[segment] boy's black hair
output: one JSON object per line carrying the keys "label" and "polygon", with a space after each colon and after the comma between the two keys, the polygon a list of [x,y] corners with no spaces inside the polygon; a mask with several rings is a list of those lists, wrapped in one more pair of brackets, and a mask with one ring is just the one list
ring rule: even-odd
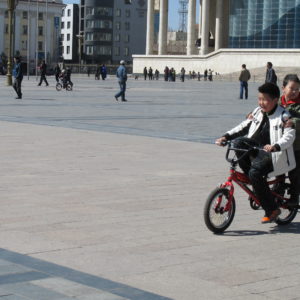
{"label": "boy's black hair", "polygon": [[300,81],[298,76],[296,75],[298,74],[288,74],[284,77],[283,82],[283,87],[285,87],[290,81],[300,84]]}
{"label": "boy's black hair", "polygon": [[268,94],[271,98],[272,99],[279,99],[280,95],[280,90],[277,85],[276,85],[272,83],[266,83],[262,85],[258,88],[259,93]]}
{"label": "boy's black hair", "polygon": [[272,62],[267,62],[267,64],[270,68],[271,67],[273,66]]}
{"label": "boy's black hair", "polygon": [[242,68],[246,68],[246,64],[242,64]]}

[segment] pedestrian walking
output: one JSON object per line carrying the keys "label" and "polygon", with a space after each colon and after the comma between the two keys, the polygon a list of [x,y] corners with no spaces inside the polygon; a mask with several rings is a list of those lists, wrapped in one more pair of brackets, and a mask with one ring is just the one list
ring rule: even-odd
{"label": "pedestrian walking", "polygon": [[118,68],[116,74],[117,79],[118,77],[118,81],[120,88],[120,90],[115,96],[116,101],[118,101],[118,99],[121,95],[122,102],[127,101],[125,98],[126,87],[127,77],[127,71],[125,65],[125,61],[123,60],[120,61],[120,65]]}
{"label": "pedestrian walking", "polygon": [[16,92],[18,97],[15,98],[17,99],[22,99],[21,84],[23,79],[23,75],[21,61],[19,57],[14,57],[14,65],[13,72],[14,80],[13,87]]}
{"label": "pedestrian walking", "polygon": [[201,79],[201,75],[199,71],[197,74],[197,78],[199,82]]}
{"label": "pedestrian walking", "polygon": [[150,67],[148,71],[148,74],[149,80],[153,80],[153,69]]}
{"label": "pedestrian walking", "polygon": [[267,62],[267,66],[266,75],[265,83],[272,83],[276,85],[277,85],[277,76],[275,70],[274,71],[273,66],[271,62]]}
{"label": "pedestrian walking", "polygon": [[42,82],[45,81],[47,87],[49,85],[46,78],[47,66],[45,62],[45,60],[43,60],[40,66],[40,81],[38,85],[39,86],[41,86]]}
{"label": "pedestrian walking", "polygon": [[148,67],[144,67],[143,73],[144,75],[144,80],[148,79],[147,78],[148,73],[147,68]]}
{"label": "pedestrian walking", "polygon": [[59,82],[59,77],[61,73],[61,70],[59,64],[56,64],[55,69],[54,67],[54,71],[56,82]]}
{"label": "pedestrian walking", "polygon": [[182,67],[180,73],[180,79],[183,83],[185,80],[185,72],[186,72],[184,67]]}
{"label": "pedestrian walking", "polygon": [[213,72],[210,68],[208,71],[208,79],[209,81],[213,81]]}
{"label": "pedestrian walking", "polygon": [[105,65],[106,64],[102,64],[101,68],[100,69],[101,76],[102,80],[105,80],[107,76],[107,69]]}
{"label": "pedestrian walking", "polygon": [[207,69],[205,69],[204,74],[204,81],[207,81],[208,73]]}
{"label": "pedestrian walking", "polygon": [[169,68],[166,66],[164,70],[164,80],[167,81],[168,81],[169,77]]}
{"label": "pedestrian walking", "polygon": [[245,98],[247,101],[248,97],[248,81],[250,80],[251,76],[250,71],[247,69],[245,64],[242,65],[242,70],[239,77],[240,85],[240,99],[243,99],[244,90],[245,92]]}
{"label": "pedestrian walking", "polygon": [[159,74],[160,74],[158,70],[159,69],[156,69],[154,75],[155,73],[155,79],[158,80],[159,78]]}

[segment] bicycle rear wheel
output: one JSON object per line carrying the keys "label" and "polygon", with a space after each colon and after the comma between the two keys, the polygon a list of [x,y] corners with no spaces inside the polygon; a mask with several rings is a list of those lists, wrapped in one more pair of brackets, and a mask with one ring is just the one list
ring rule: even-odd
{"label": "bicycle rear wheel", "polygon": [[205,223],[208,229],[215,233],[221,233],[225,231],[230,225],[234,217],[235,213],[235,200],[233,196],[230,204],[229,201],[229,190],[225,188],[221,188],[217,187],[211,192],[206,201],[204,209],[204,217]]}
{"label": "bicycle rear wheel", "polygon": [[[288,207],[287,203],[282,203],[279,198],[278,201],[278,202],[281,213],[278,217],[276,221],[277,224],[280,225],[286,225],[291,223],[295,218],[298,212],[298,208]],[[289,198],[290,196],[290,191],[289,193],[290,185],[291,184],[285,183],[284,188],[281,195],[285,197],[285,198]]]}
{"label": "bicycle rear wheel", "polygon": [[66,90],[69,91],[73,90],[72,89],[72,85],[68,83],[66,86]]}

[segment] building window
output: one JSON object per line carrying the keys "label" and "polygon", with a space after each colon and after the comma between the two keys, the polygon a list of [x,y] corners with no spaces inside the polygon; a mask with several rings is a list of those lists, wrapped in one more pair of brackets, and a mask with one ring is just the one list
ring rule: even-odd
{"label": "building window", "polygon": [[96,20],[87,20],[86,23],[86,28],[96,28],[107,29],[111,29],[112,27],[112,21],[108,20],[102,20],[98,19]]}
{"label": "building window", "polygon": [[9,11],[5,10],[5,18],[8,18],[8,12]]}
{"label": "building window", "polygon": [[126,17],[130,17],[130,15],[131,11],[128,9],[126,9],[125,13]]}
{"label": "building window", "polygon": [[120,42],[120,34],[116,34],[115,37],[115,42]]}
{"label": "building window", "polygon": [[39,20],[43,20],[43,13],[41,12],[39,12],[38,17]]}
{"label": "building window", "polygon": [[66,15],[65,14],[65,9],[62,9],[62,16]]}
{"label": "building window", "polygon": [[67,16],[71,16],[71,9],[68,9],[67,12]]}
{"label": "building window", "polygon": [[92,55],[93,53],[93,46],[86,46],[86,54],[88,55]]}
{"label": "building window", "polygon": [[130,37],[127,33],[125,36],[125,42],[129,43],[128,42],[130,41]]}
{"label": "building window", "polygon": [[130,23],[129,22],[125,22],[125,30],[130,30]]}
{"label": "building window", "polygon": [[38,34],[39,36],[43,36],[43,26],[39,26],[38,29]]}
{"label": "building window", "polygon": [[38,51],[43,51],[43,42],[42,41],[38,41]]}
{"label": "building window", "polygon": [[67,34],[67,41],[70,41],[70,34]]}
{"label": "building window", "polygon": [[116,29],[119,30],[121,29],[121,23],[120,22],[116,22]]}
{"label": "building window", "polygon": [[120,47],[115,47],[114,52],[115,56],[120,56]]}
{"label": "building window", "polygon": [[95,10],[95,15],[106,16],[112,16],[113,14],[113,9],[108,7],[96,7]]}
{"label": "building window", "polygon": [[64,53],[64,46],[61,46],[61,49],[63,55]]}
{"label": "building window", "polygon": [[86,16],[89,15],[94,15],[94,8],[92,7],[86,7]]}
{"label": "building window", "polygon": [[69,20],[67,23],[67,28],[69,29],[71,26],[71,22]]}
{"label": "building window", "polygon": [[61,34],[61,41],[64,41],[64,34]]}
{"label": "building window", "polygon": [[5,24],[5,34],[8,34],[8,24]]}
{"label": "building window", "polygon": [[124,54],[125,56],[129,56],[129,49],[130,48],[126,47],[124,49]]}
{"label": "building window", "polygon": [[94,34],[91,32],[87,32],[86,35],[85,39],[87,40],[85,41],[93,41],[94,39]]}
{"label": "building window", "polygon": [[23,11],[22,14],[23,19],[27,19],[28,17],[28,12],[27,11]]}
{"label": "building window", "polygon": [[64,29],[64,22],[61,22],[61,29]]}
{"label": "building window", "polygon": [[23,30],[22,31],[23,35],[27,35],[28,33],[28,29],[27,25],[23,25],[22,28]]}
{"label": "building window", "polygon": [[121,17],[121,9],[116,9],[116,17]]}
{"label": "building window", "polygon": [[26,41],[22,41],[22,50],[27,50],[27,39]]}
{"label": "building window", "polygon": [[67,46],[67,54],[70,54],[70,46]]}

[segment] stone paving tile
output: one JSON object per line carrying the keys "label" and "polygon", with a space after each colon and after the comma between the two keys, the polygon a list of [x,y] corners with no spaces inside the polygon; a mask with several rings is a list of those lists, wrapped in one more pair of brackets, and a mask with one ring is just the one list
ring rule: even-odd
{"label": "stone paving tile", "polygon": [[17,283],[15,284],[8,284],[3,286],[4,289],[12,293],[13,294],[19,295],[26,298],[26,297],[32,300],[55,300],[66,297],[62,294],[48,289],[42,288],[31,283]]}

